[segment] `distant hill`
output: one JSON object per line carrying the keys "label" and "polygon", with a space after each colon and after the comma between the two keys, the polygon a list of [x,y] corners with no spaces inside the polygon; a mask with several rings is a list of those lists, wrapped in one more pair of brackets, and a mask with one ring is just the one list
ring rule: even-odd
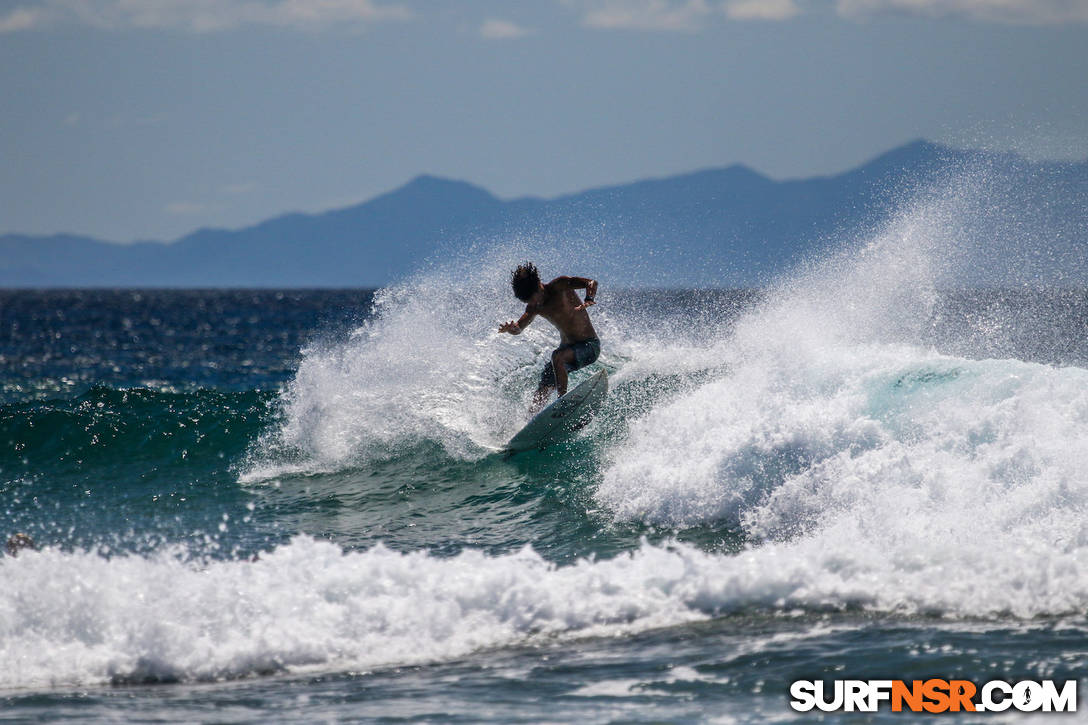
{"label": "distant hill", "polygon": [[[355,206],[319,214],[289,214],[240,230],[203,229],[171,243],[119,245],[78,236],[0,236],[0,287],[351,287],[384,285],[419,267],[440,245],[447,250],[482,240],[498,242],[505,238],[563,238],[573,245],[600,244],[630,262],[626,280],[634,286],[759,286],[777,274],[840,239],[874,227],[902,204],[909,188],[924,187],[949,170],[974,164],[986,166],[994,206],[1016,229],[1010,240],[1009,223],[992,231],[994,243],[968,270],[964,283],[1017,284],[1029,270],[1033,281],[1088,282],[1088,163],[1029,162],[1014,155],[955,150],[920,140],[893,150],[857,168],[838,175],[777,182],[741,165],[591,190],[548,200],[527,198],[505,201],[470,183],[423,176],[394,191]],[[990,221],[982,214],[969,222],[984,231]]]}

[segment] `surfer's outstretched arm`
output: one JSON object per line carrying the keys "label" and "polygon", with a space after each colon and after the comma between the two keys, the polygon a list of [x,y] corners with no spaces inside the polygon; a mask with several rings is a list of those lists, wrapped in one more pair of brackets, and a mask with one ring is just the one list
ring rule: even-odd
{"label": "surfer's outstretched arm", "polygon": [[510,321],[501,325],[497,331],[501,333],[507,333],[515,335],[520,334],[524,328],[528,326],[536,316],[537,313],[533,305],[527,305],[525,312],[517,321]]}

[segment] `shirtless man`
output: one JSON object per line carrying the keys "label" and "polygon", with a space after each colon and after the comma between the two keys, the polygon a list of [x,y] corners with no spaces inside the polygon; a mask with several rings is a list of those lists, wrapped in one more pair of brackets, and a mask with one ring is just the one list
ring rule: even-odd
{"label": "shirtless man", "polygon": [[[515,296],[526,304],[525,313],[516,321],[510,321],[500,326],[498,331],[517,335],[539,314],[559,330],[562,344],[553,351],[550,362],[545,365],[533,401],[532,413],[544,406],[554,387],[560,397],[568,391],[568,373],[593,363],[600,354],[600,342],[585,308],[594,305],[598,282],[588,278],[560,276],[545,284],[541,283],[536,266],[527,262],[513,271],[511,282]],[[576,289],[586,289],[584,302],[574,293]]]}

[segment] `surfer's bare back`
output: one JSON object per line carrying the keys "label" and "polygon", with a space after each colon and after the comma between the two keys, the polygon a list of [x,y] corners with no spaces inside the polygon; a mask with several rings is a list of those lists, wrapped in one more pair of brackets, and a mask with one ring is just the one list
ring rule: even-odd
{"label": "surfer's bare back", "polygon": [[[525,312],[518,320],[505,323],[497,329],[501,333],[520,334],[538,314],[560,330],[561,344],[551,355],[551,361],[545,365],[533,403],[534,411],[543,406],[554,387],[560,397],[567,392],[568,373],[593,363],[600,354],[600,342],[586,311],[587,307],[594,305],[598,284],[596,280],[580,277],[559,276],[546,284],[541,282],[535,265],[528,262],[517,267],[512,274],[511,283],[515,296],[526,304]],[[586,289],[584,301],[574,293],[577,289]]]}

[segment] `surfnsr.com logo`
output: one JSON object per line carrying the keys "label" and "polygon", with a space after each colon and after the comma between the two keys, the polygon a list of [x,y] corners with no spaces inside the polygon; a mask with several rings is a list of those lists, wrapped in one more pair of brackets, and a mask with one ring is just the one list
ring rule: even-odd
{"label": "surfnsr.com logo", "polygon": [[1023,712],[1075,712],[1077,708],[1077,680],[1067,680],[1059,686],[1054,680],[1008,682],[1000,680],[989,681],[979,686],[968,680],[929,679],[925,680],[836,680],[827,684],[821,680],[799,680],[792,683],[790,689],[790,706],[794,711],[807,712],[816,709],[821,711],[874,712],[885,707],[894,712],[906,711],[919,713],[970,712],[1003,712],[1011,709]]}

